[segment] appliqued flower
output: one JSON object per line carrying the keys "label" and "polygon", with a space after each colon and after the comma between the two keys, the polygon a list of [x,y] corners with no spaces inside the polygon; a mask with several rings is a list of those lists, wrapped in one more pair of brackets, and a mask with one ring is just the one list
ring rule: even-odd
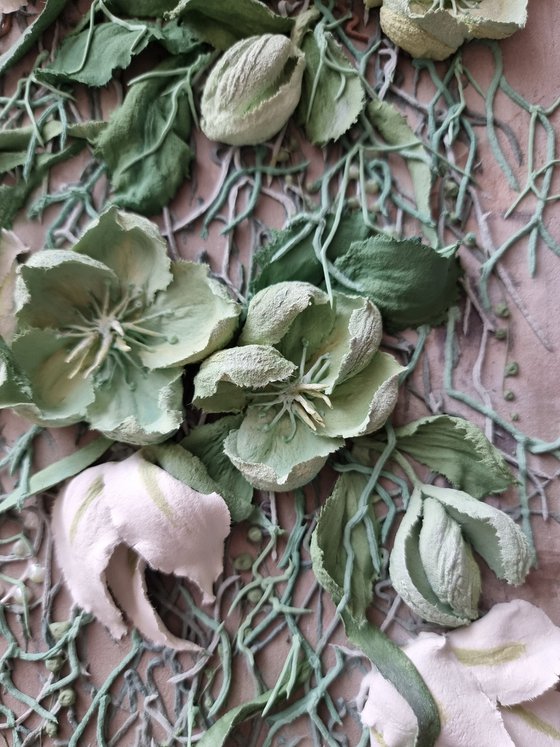
{"label": "appliqued flower", "polygon": [[463,42],[477,38],[503,39],[525,26],[527,15],[527,0],[383,0],[380,15],[381,25],[384,32],[392,41],[415,57],[443,60],[455,52]]}
{"label": "appliqued flower", "polygon": [[369,433],[381,427],[395,406],[401,367],[393,357],[378,350],[382,332],[380,313],[370,300],[335,292],[332,307],[327,294],[310,284],[301,282],[282,282],[264,289],[255,295],[249,304],[246,321],[237,347],[217,352],[203,363],[195,379],[194,404],[207,412],[245,412],[241,427],[231,431],[224,442],[225,453],[251,484],[258,488],[285,491],[304,485],[318,473],[329,455],[344,444],[344,439]]}
{"label": "appliqued flower", "polygon": [[[541,747],[552,747],[560,742],[560,694],[554,690],[560,670],[560,630],[543,611],[527,602],[518,600],[496,605],[481,620],[442,636],[432,633],[422,633],[403,649],[414,664],[434,697],[440,712],[441,731],[435,747],[471,747],[475,745],[495,745],[501,747],[514,747],[518,745],[537,745]],[[372,747],[414,747],[418,734],[417,720],[409,704],[379,672],[373,671],[363,681],[360,699],[363,703],[361,714],[362,723],[370,729]]]}
{"label": "appliqued flower", "polygon": [[[204,604],[213,600],[212,585],[223,570],[223,541],[229,533],[230,515],[225,502],[216,492],[204,495],[187,484],[200,482],[200,463],[179,446],[147,448],[120,462],[111,462],[89,468],[71,480],[56,501],[53,509],[52,526],[57,558],[69,590],[75,602],[86,611],[94,614],[109,630],[113,637],[120,638],[128,631],[121,610],[140,632],[155,643],[185,650],[201,650],[195,643],[172,636],[147,599],[145,576],[146,567],[188,578],[201,590]],[[181,451],[182,479],[177,479],[159,466],[160,457],[165,460],[167,449]]]}
{"label": "appliqued flower", "polygon": [[144,218],[110,209],[88,228],[73,250],[47,250],[36,252],[18,271],[15,292],[17,326],[9,349],[3,345],[0,351],[0,406],[12,407],[32,421],[49,426],[63,426],[83,420],[106,435],[125,442],[142,444],[160,441],[176,430],[183,419],[181,374],[184,365],[199,361],[228,342],[236,329],[239,309],[219,283],[209,278],[207,266],[187,261],[170,262],[165,243],[154,225]]}

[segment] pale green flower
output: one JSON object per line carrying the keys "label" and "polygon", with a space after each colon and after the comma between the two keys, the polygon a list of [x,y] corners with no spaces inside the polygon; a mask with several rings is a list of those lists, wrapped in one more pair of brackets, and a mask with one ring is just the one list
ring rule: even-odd
{"label": "pale green flower", "polygon": [[204,88],[201,103],[201,128],[209,139],[233,145],[252,145],[264,142],[280,131],[294,111],[300,99],[305,60],[303,53],[285,36],[277,34],[264,34],[242,39],[227,50],[211,71]]}
{"label": "pale green flower", "polygon": [[413,491],[407,510],[396,535],[390,561],[390,576],[395,589],[410,608],[427,621],[451,627],[463,625],[478,617],[478,603],[481,587],[480,572],[474,559],[471,547],[482,557],[498,577],[514,585],[522,584],[532,563],[532,555],[525,536],[513,520],[500,510],[474,498],[463,491],[423,484]]}
{"label": "pale green flower", "polygon": [[400,366],[393,357],[378,350],[381,337],[381,316],[373,303],[366,298],[335,293],[332,307],[327,294],[310,284],[301,282],[283,282],[268,287],[256,294],[249,305],[246,322],[237,347],[220,351],[206,360],[195,378],[194,404],[207,412],[245,412],[241,427],[231,431],[225,440],[225,453],[251,484],[258,488],[285,491],[304,485],[316,475],[330,454],[342,446],[345,439],[372,432],[383,425],[396,403]]}
{"label": "pale green flower", "polygon": [[49,426],[63,426],[83,420],[110,437],[130,443],[142,444],[161,441],[177,429],[183,419],[181,374],[185,364],[197,362],[229,341],[236,329],[239,309],[218,283],[208,278],[207,267],[193,262],[171,262],[166,253],[166,246],[155,225],[141,217],[111,209],[92,224],[72,250],[48,250],[36,252],[18,271],[15,292],[17,326],[10,348],[4,345],[0,350],[0,406],[13,408],[32,421]]}
{"label": "pale green flower", "polygon": [[501,39],[509,36],[524,26],[526,22],[528,0],[383,0],[380,16],[381,26],[384,32],[392,41],[415,57],[443,60],[455,52],[463,42],[477,38]]}

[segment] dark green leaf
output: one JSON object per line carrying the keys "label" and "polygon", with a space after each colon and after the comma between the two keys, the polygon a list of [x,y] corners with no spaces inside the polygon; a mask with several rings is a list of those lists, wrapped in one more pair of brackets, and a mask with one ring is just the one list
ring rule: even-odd
{"label": "dark green leaf", "polygon": [[117,15],[121,14],[126,16],[159,18],[164,16],[164,14],[172,10],[177,5],[177,0],[109,0],[105,3],[109,9]]}
{"label": "dark green leaf", "polygon": [[27,181],[21,179],[13,185],[0,185],[0,228],[10,228],[17,212],[25,205],[30,194],[39,184],[53,166],[70,158],[82,150],[85,145],[84,141],[77,140],[62,151],[54,154],[41,154],[36,160],[36,164]]}
{"label": "dark green leaf", "polygon": [[430,692],[415,666],[402,650],[396,645],[380,630],[366,621],[359,623],[347,613],[342,614],[346,632],[350,641],[360,648],[375,665],[383,677],[391,683],[409,704],[417,718],[419,731],[415,747],[434,747],[440,732],[440,719],[437,706]]}
{"label": "dark green leaf", "polygon": [[379,235],[362,241],[352,243],[345,254],[335,261],[335,266],[365,295],[369,296],[380,309],[387,329],[392,331],[427,324],[438,324],[444,319],[446,310],[457,301],[458,293],[458,279],[460,275],[460,267],[455,257],[446,257],[417,239],[398,240],[383,235]]}
{"label": "dark green leaf", "polygon": [[5,53],[0,56],[0,75],[25,56],[30,49],[35,45],[45,30],[54,22],[69,0],[47,0],[42,10],[21,36],[17,40]]}
{"label": "dark green leaf", "polygon": [[431,215],[430,197],[432,182],[432,175],[428,155],[421,140],[415,136],[406,119],[391,103],[377,99],[368,104],[367,112],[370,119],[389,145],[403,146],[403,155],[407,161],[419,213],[423,216],[424,221],[423,230],[426,237],[435,247],[438,243],[437,233]]}
{"label": "dark green leaf", "polygon": [[[316,226],[305,222],[299,222],[292,227],[279,231],[273,231],[271,240],[262,249],[258,250],[254,258],[251,292],[255,293],[271,284],[287,280],[298,280],[320,285],[323,277],[323,271],[313,249],[313,238]],[[354,213],[342,218],[328,252],[330,259],[344,254],[352,242],[364,240],[370,233],[370,229],[364,224],[361,213]],[[278,259],[274,259],[275,255],[280,253],[295,240],[298,235],[302,236],[289,250]],[[329,234],[334,219],[330,215],[326,220],[326,224],[323,235]]]}
{"label": "dark green leaf", "polygon": [[181,0],[173,11],[169,14],[169,18],[181,18],[201,40],[208,42],[218,49],[224,51],[242,38],[268,33],[279,34],[289,34],[294,24],[294,19],[285,18],[274,13],[263,3],[256,0],[194,0]]}
{"label": "dark green leaf", "polygon": [[159,35],[158,42],[171,54],[177,55],[182,54],[187,54],[201,48],[201,43],[188,27],[176,20],[173,20],[163,25],[159,30]]}
{"label": "dark green leaf", "polygon": [[233,521],[237,522],[247,519],[252,511],[252,503],[253,489],[224,453],[223,443],[230,431],[239,427],[242,421],[242,416],[226,416],[213,423],[200,426],[193,429],[180,444],[199,458],[204,464],[209,474],[219,487],[219,491],[227,504]]}
{"label": "dark green leaf", "polygon": [[[306,61],[301,98],[298,111],[298,118],[304,125],[307,136],[314,144],[322,145],[331,140],[336,140],[354,124],[365,104],[365,93],[357,71],[351,64],[332,34],[324,30],[324,24],[320,23],[313,32],[306,35],[302,47]],[[336,68],[327,63],[334,63]]]}
{"label": "dark green leaf", "polygon": [[[367,479],[364,475],[353,472],[346,472],[339,477],[333,491],[321,509],[311,541],[310,552],[315,576],[319,582],[330,594],[337,606],[344,597],[346,571],[348,556],[344,541],[345,530],[347,525],[359,511],[363,492],[367,485]],[[365,620],[366,611],[373,597],[373,583],[377,575],[371,555],[376,553],[376,548],[370,545],[371,535],[377,536],[377,524],[373,509],[369,503],[364,516],[352,529],[350,536],[350,543],[354,554],[348,599],[345,609],[357,620]],[[369,522],[370,532],[366,530],[366,522]]]}
{"label": "dark green leaf", "polygon": [[135,24],[141,28],[133,30],[112,22],[106,22],[91,28],[86,28],[78,33],[66,37],[57,52],[53,63],[37,73],[39,78],[53,84],[70,81],[79,82],[92,87],[102,86],[111,80],[114,70],[127,68],[130,64],[133,56],[141,52],[158,34],[155,27],[151,28],[144,24]]}
{"label": "dark green leaf", "polygon": [[[188,174],[193,152],[187,142],[191,127],[191,121],[184,73],[178,73],[177,77],[152,77],[131,87],[122,106],[114,112],[107,127],[101,134],[97,142],[96,154],[106,162],[110,170],[115,204],[149,215],[156,213],[170,201]],[[167,73],[188,64],[188,59],[177,57],[169,60],[156,68],[155,72]]]}
{"label": "dark green leaf", "polygon": [[27,151],[17,151],[4,153],[0,151],[0,173],[5,173],[19,166],[21,166],[27,161]]}
{"label": "dark green leaf", "polygon": [[443,475],[456,487],[477,498],[506,490],[513,481],[513,477],[502,455],[476,426],[464,419],[445,415],[436,415],[415,421],[396,430],[397,448],[407,453],[433,471]]}

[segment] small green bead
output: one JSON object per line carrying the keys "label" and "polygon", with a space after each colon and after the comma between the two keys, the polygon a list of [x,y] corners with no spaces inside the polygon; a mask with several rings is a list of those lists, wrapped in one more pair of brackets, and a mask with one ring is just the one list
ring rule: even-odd
{"label": "small green bead", "polygon": [[354,210],[359,208],[361,204],[359,198],[355,196],[352,196],[348,198],[347,202],[347,206],[350,210]]}
{"label": "small green bead", "polygon": [[494,334],[496,339],[502,341],[507,339],[508,333],[506,328],[497,328]]}
{"label": "small green bead", "polygon": [[67,707],[71,706],[75,703],[76,699],[76,695],[75,691],[71,688],[66,688],[61,690],[59,696],[59,702],[62,707]]}
{"label": "small green bead", "polygon": [[505,400],[508,401],[512,401],[516,399],[514,392],[510,390],[505,390],[503,395]]}
{"label": "small green bead", "polygon": [[45,724],[44,729],[44,733],[50,738],[55,738],[58,733],[58,724],[50,721]]}
{"label": "small green bead", "polygon": [[249,528],[247,533],[247,537],[250,542],[255,544],[259,544],[262,542],[263,536],[262,530],[257,526],[253,526]]}
{"label": "small green bead", "polygon": [[379,193],[380,189],[378,182],[369,178],[365,183],[365,189],[366,193],[371,195],[375,195]]}
{"label": "small green bead", "polygon": [[355,165],[351,165],[348,172],[348,175],[351,180],[355,180],[359,179],[360,175],[360,171],[359,167]]}
{"label": "small green bead", "polygon": [[254,588],[256,589],[252,589],[248,592],[247,597],[248,601],[252,604],[257,604],[260,600],[262,596],[262,593],[260,589]]}
{"label": "small green bead", "polygon": [[497,316],[503,318],[507,318],[510,316],[510,312],[509,308],[506,303],[501,302],[495,306],[494,311]]}
{"label": "small green bead", "polygon": [[63,622],[54,622],[49,625],[49,629],[51,634],[56,641],[60,640],[68,630],[72,624],[68,621]]}
{"label": "small green bead", "polygon": [[233,563],[233,568],[238,571],[245,571],[249,570],[252,566],[254,561],[252,556],[248,553],[243,553],[234,558]]}
{"label": "small green bead", "polygon": [[477,246],[477,240],[476,235],[472,232],[468,232],[470,233],[465,234],[463,241],[464,245],[471,248]]}
{"label": "small green bead", "polygon": [[512,412],[511,417],[512,422],[517,422],[520,420],[520,416],[519,413],[513,413]]}
{"label": "small green bead", "polygon": [[56,673],[60,671],[64,665],[64,658],[59,655],[55,655],[57,656],[50,657],[46,659],[45,664],[46,669],[52,673]]}
{"label": "small green bead", "polygon": [[454,197],[458,195],[459,189],[458,185],[454,181],[450,180],[446,180],[444,186],[444,193],[446,197]]}
{"label": "small green bead", "polygon": [[505,376],[517,376],[519,373],[519,365],[516,361],[512,361],[506,365],[505,372]]}

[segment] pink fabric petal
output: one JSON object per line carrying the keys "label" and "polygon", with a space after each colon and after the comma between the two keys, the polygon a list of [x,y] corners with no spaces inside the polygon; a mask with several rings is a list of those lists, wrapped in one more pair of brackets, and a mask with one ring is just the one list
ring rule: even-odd
{"label": "pink fabric petal", "polygon": [[370,729],[372,747],[383,745],[390,747],[415,747],[418,731],[418,723],[415,715],[409,704],[387,680],[377,671],[373,671],[363,679],[361,693],[367,692],[367,699],[364,704],[361,714],[362,723]]}
{"label": "pink fabric petal", "polygon": [[27,4],[27,0],[0,0],[0,13],[9,13],[14,12],[18,10]]}
{"label": "pink fabric petal", "polygon": [[471,625],[448,633],[447,638],[453,651],[460,661],[478,681],[482,689],[490,699],[503,705],[514,705],[535,698],[556,685],[560,672],[560,630],[541,609],[523,600],[516,600],[507,603],[497,604],[482,618]]}
{"label": "pink fabric petal", "polygon": [[197,652],[202,651],[201,647],[192,642],[173,635],[165,626],[153,608],[147,596],[145,577],[146,563],[138,558],[133,551],[122,544],[114,553],[107,571],[107,581],[112,593],[120,607],[125,611],[129,620],[142,635],[156,644],[180,650]]}
{"label": "pink fabric petal", "polygon": [[213,599],[212,585],[223,569],[223,543],[230,530],[230,515],[224,500],[217,494],[203,495],[195,491],[160,468],[142,458],[141,453],[137,453],[127,459],[114,465],[104,497],[110,508],[112,521],[123,541],[152,567],[165,573],[171,573],[188,578],[197,584],[203,593],[203,600],[206,604]]}
{"label": "pink fabric petal", "polygon": [[55,503],[52,518],[52,527],[57,559],[68,587],[75,602],[86,611],[94,614],[109,630],[113,637],[120,638],[127,632],[122,616],[107,590],[105,575],[111,556],[120,542],[119,536],[111,521],[108,508],[103,500],[106,480],[110,480],[111,465],[102,465],[88,469],[70,481]]}
{"label": "pink fabric petal", "polygon": [[533,701],[501,710],[505,725],[516,745],[531,747],[558,747],[560,743],[560,694],[553,689]]}

